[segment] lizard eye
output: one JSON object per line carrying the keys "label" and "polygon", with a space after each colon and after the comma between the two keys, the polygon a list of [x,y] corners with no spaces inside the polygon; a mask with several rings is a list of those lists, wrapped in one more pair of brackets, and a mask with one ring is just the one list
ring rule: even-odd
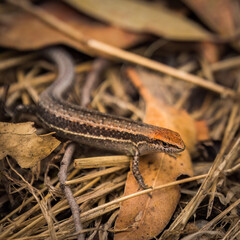
{"label": "lizard eye", "polygon": [[165,142],[162,142],[163,147],[167,147],[169,145]]}

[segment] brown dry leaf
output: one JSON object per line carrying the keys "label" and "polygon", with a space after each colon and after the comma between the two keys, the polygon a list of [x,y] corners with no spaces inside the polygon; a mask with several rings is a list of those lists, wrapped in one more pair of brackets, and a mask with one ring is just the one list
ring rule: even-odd
{"label": "brown dry leaf", "polygon": [[64,0],[68,3],[87,14],[91,15],[91,16],[123,28],[138,32],[146,32],[170,39],[175,40],[184,40],[188,41],[199,40],[210,40],[212,35],[196,23],[167,9],[160,5],[152,4],[148,2],[123,0],[84,0],[79,1],[73,0]]}
{"label": "brown dry leaf", "polygon": [[195,122],[195,126],[197,131],[197,140],[200,141],[206,141],[210,139],[210,135],[209,130],[207,126],[206,121],[200,120]]}
{"label": "brown dry leaf", "polygon": [[36,163],[49,155],[60,143],[57,139],[53,137],[49,134],[40,136],[36,135],[36,129],[32,127],[34,123],[30,122],[17,124],[0,122],[0,159],[4,158],[7,154],[8,155],[12,156],[18,163],[22,168],[28,168],[33,167]]}
{"label": "brown dry leaf", "polygon": [[206,0],[194,0],[196,1],[188,0],[181,0],[187,5],[203,20],[206,25],[215,31],[223,35],[225,35],[232,36],[235,32],[237,24],[236,24],[238,19],[238,25],[239,23],[239,13],[237,13],[237,12],[239,8],[236,8],[235,5],[234,1],[230,0],[210,0],[212,1]]}
{"label": "brown dry leaf", "polygon": [[[136,73],[133,69],[128,69],[128,74],[133,83],[139,90],[146,103],[146,114],[144,122],[155,125],[168,128],[179,132],[186,145],[186,150],[176,159],[166,154],[160,153],[152,154],[141,157],[140,162],[140,169],[146,184],[153,187],[174,181],[181,175],[188,175],[192,177],[193,173],[189,150],[194,151],[194,143],[196,143],[196,131],[194,121],[184,110],[178,110],[172,107],[167,106],[153,96],[143,84]],[[118,233],[115,236],[115,240],[133,239],[149,239],[159,234],[164,228],[172,217],[180,197],[180,186],[176,186],[157,191],[154,191],[151,198],[147,195],[143,195],[136,198],[129,199],[121,204],[120,212],[114,228],[117,230],[127,229],[127,231]],[[137,191],[138,185],[131,171],[129,172],[125,189],[124,195],[128,195]]]}
{"label": "brown dry leaf", "polygon": [[[12,12],[11,14],[7,13],[1,13],[0,18],[0,45],[6,47],[14,48],[22,50],[30,50],[47,46],[54,44],[65,44],[76,48],[85,52],[87,51],[86,47],[68,37],[44,23],[40,20],[25,12]],[[117,47],[124,48],[131,47],[147,38],[143,35],[131,33],[118,28],[93,21],[77,12],[65,4],[60,2],[53,2],[49,1],[41,5],[44,10],[60,19],[83,34],[84,36],[96,39],[103,42]]]}
{"label": "brown dry leaf", "polygon": [[208,63],[214,63],[218,61],[219,61],[220,57],[221,49],[218,45],[210,42],[202,42],[198,44],[197,49],[202,59],[206,61]]}

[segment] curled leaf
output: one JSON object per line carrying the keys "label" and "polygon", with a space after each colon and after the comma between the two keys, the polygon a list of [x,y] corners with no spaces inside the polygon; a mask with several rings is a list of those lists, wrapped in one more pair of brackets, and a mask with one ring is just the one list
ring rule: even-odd
{"label": "curled leaf", "polygon": [[14,158],[22,168],[29,168],[33,167],[36,163],[49,155],[60,143],[57,139],[51,136],[50,134],[39,136],[36,133],[36,129],[32,127],[34,123],[31,122],[14,124],[12,123],[8,123],[0,122],[0,157],[1,159],[8,155]]}

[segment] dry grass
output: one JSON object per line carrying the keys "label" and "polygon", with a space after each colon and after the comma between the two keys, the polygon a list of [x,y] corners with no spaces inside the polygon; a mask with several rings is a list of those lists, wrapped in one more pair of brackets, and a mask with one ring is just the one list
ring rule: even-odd
{"label": "dry grass", "polygon": [[[220,239],[229,240],[240,239],[239,205],[240,201],[239,179],[240,165],[239,151],[240,147],[240,134],[239,130],[240,116],[240,106],[239,102],[240,84],[240,74],[238,57],[217,62],[207,67],[213,81],[204,80],[202,76],[206,77],[206,69],[198,64],[196,55],[193,61],[188,52],[182,51],[187,61],[175,60],[175,64],[181,68],[186,67],[190,73],[183,74],[180,70],[173,69],[132,53],[104,45],[92,39],[87,39],[86,43],[92,51],[101,52],[109,56],[141,65],[153,70],[158,71],[157,75],[161,82],[161,91],[166,93],[167,102],[174,103],[176,107],[182,107],[188,110],[195,119],[205,120],[208,125],[211,138],[208,142],[209,146],[204,143],[200,143],[193,164],[196,177],[177,181],[158,188],[143,191],[121,199],[128,169],[129,158],[124,156],[120,159],[115,156],[102,157],[100,151],[89,149],[78,152],[78,157],[84,158],[93,154],[100,157],[83,160],[90,165],[74,168],[80,165],[80,160],[70,166],[67,184],[71,186],[75,198],[81,209],[81,220],[84,226],[88,239],[93,239],[98,235],[99,239],[112,239],[113,224],[117,216],[120,203],[129,198],[175,184],[184,183],[182,190],[182,198],[170,224],[158,239],[176,239],[180,237],[185,240],[200,237],[204,239]],[[1,161],[1,202],[0,239],[75,239],[76,234],[68,203],[63,196],[56,176],[63,149],[57,149],[54,153],[31,170],[20,169],[14,160],[9,157]],[[0,66],[2,70],[14,65],[18,67],[15,74],[23,80],[11,85],[6,105],[10,108],[20,99],[27,103],[37,101],[37,94],[56,77],[54,73],[43,73],[42,59],[36,60],[39,65],[32,64],[30,55],[19,57],[5,55]],[[121,66],[109,68],[104,82],[96,91],[94,95],[93,106],[105,112],[110,107],[113,113],[120,111],[123,116],[130,116],[134,119],[138,119],[143,116],[144,108],[141,100],[134,101],[128,86],[121,76],[122,72]],[[91,63],[87,62],[76,66],[76,74],[82,77],[91,67]],[[217,83],[222,79],[219,73],[227,74],[232,81],[232,88]],[[68,29],[65,33],[77,40],[86,41],[80,36],[73,36],[73,31]],[[62,26],[51,19],[45,18],[53,26]],[[122,95],[118,96],[115,90],[121,88]],[[0,97],[4,94],[4,88],[0,88]],[[219,149],[214,140],[221,141]],[[204,154],[199,154],[203,146]],[[102,169],[91,170],[97,166]],[[64,26],[60,31],[66,31]],[[29,69],[34,73],[29,75]],[[200,86],[204,89],[199,92]],[[25,115],[22,120],[28,119]]]}
{"label": "dry grass", "polygon": [[[210,135],[222,142],[221,146],[216,157],[212,163],[206,162],[209,156],[200,162],[199,157],[195,158],[194,165],[196,177],[178,181],[158,188],[166,187],[171,185],[195,181],[199,179],[204,179],[197,183],[184,185],[183,196],[179,206],[177,217],[159,239],[170,239],[180,234],[195,237],[196,231],[198,236],[203,235],[213,238],[227,234],[224,239],[237,239],[239,227],[239,215],[238,211],[239,197],[239,186],[237,174],[240,167],[239,151],[240,147],[239,126],[240,119],[238,102],[228,99],[222,99],[207,93],[202,103],[192,114],[195,118],[205,119],[209,124]],[[59,162],[58,158],[50,156],[48,160],[46,171],[44,171],[44,161],[39,167],[28,172],[19,168],[11,158],[3,164],[2,177],[7,183],[9,191],[2,191],[5,198],[1,205],[5,207],[12,198],[12,211],[4,211],[5,216],[1,218],[2,231],[0,238],[17,239],[45,239],[51,236],[52,239],[74,239],[74,227],[67,201],[62,198],[58,182],[55,176]],[[81,219],[86,229],[86,234],[92,235],[101,233],[106,239],[116,216],[120,202],[133,197],[153,190],[146,190],[121,199],[130,158],[126,157],[109,156],[74,161],[76,166],[80,166],[81,162],[88,163],[87,167],[81,164],[81,168],[70,167],[67,184],[69,184],[82,211]],[[42,84],[42,76],[38,76],[34,79],[30,79],[29,82],[34,82],[35,89]],[[98,98],[100,102],[112,86],[113,82],[103,91],[97,92],[101,94]],[[182,105],[190,107],[189,98],[185,98]],[[105,107],[110,106],[114,109],[115,104],[108,101]],[[123,112],[130,112],[126,101],[126,107],[122,107]],[[90,170],[96,167],[110,167],[100,170]],[[10,95],[20,90],[17,86],[15,90],[10,91]],[[193,223],[196,229],[187,229]],[[192,88],[188,88],[188,96],[191,95]],[[174,89],[174,93],[180,91],[178,83],[178,91]],[[201,227],[201,221],[206,223]],[[204,106],[206,100],[208,107]],[[196,218],[194,222],[193,215]],[[169,89],[168,85],[164,86]]]}

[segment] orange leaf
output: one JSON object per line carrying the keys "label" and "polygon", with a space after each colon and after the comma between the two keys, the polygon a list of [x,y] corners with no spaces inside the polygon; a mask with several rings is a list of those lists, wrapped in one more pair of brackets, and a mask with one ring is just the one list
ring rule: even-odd
{"label": "orange leaf", "polygon": [[[193,174],[189,150],[194,151],[194,146],[197,140],[196,137],[196,131],[194,121],[185,111],[175,109],[164,104],[153,96],[140,80],[136,72],[132,69],[127,70],[128,75],[133,83],[139,90],[146,103],[146,114],[144,122],[173,130],[179,132],[186,145],[186,150],[179,155],[176,159],[166,154],[162,153],[151,154],[141,157],[140,162],[140,170],[146,184],[153,187],[174,181],[181,175],[187,175],[192,176]],[[115,225],[116,230],[127,229],[127,231],[118,233],[115,236],[115,240],[133,239],[149,239],[159,234],[164,228],[172,217],[178,203],[180,196],[180,189],[178,185],[173,187],[157,191],[154,191],[151,198],[147,195],[143,195],[126,201],[121,204],[120,212]],[[125,189],[124,195],[128,195],[137,191],[138,187],[138,184],[134,178],[132,172],[129,172]]]}
{"label": "orange leaf", "polygon": [[209,131],[207,126],[206,122],[202,120],[203,121],[196,121],[195,124],[197,132],[197,137],[198,141],[206,141],[210,139]]}

